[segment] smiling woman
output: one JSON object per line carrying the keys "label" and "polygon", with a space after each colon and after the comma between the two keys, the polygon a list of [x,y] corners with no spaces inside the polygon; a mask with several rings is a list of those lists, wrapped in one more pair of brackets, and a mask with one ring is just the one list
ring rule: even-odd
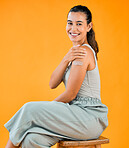
{"label": "smiling woman", "polygon": [[100,91],[100,80],[98,67],[97,62],[98,45],[95,39],[95,35],[93,30],[92,17],[90,10],[85,6],[78,5],[71,8],[68,14],[67,18],[67,22],[66,31],[73,45],[68,52],[64,57],[61,62],[54,71],[51,76],[49,84],[52,89],[57,87],[62,81],[67,89],[64,92],[52,101],[29,102],[23,105],[17,112],[5,125],[5,126],[10,133],[9,139],[6,148],[14,148],[18,147],[27,148],[48,148],[55,144],[60,140],[68,139],[73,140],[84,140],[97,139],[105,129],[108,125],[108,121],[107,117],[108,109],[106,105],[102,104],[101,100]]}
{"label": "smiling woman", "polygon": [[83,41],[84,43],[85,39],[87,44],[86,35],[87,33],[92,26],[92,22],[91,21],[90,25],[87,26],[86,20],[85,18],[85,14],[81,12],[75,13],[77,12],[70,12],[68,16],[67,24],[66,29],[68,35],[71,41],[73,41],[74,44],[72,45],[82,44]]}

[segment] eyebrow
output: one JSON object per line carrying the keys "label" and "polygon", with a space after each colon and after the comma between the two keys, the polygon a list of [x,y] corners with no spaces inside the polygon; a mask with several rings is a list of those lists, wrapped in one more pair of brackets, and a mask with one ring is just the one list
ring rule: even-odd
{"label": "eyebrow", "polygon": [[[71,20],[67,20],[67,22],[73,22]],[[82,21],[75,21],[77,22],[81,22],[84,23]]]}

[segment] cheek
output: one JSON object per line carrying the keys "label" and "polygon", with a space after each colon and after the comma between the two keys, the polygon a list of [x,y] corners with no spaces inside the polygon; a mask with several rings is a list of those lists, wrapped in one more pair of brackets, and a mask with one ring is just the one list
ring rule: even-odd
{"label": "cheek", "polygon": [[70,29],[70,27],[66,26],[66,30],[67,34]]}
{"label": "cheek", "polygon": [[82,32],[86,32],[86,28],[82,27],[81,27],[78,29]]}
{"label": "cheek", "polygon": [[80,27],[80,33],[81,31],[83,35],[86,35],[86,28],[82,27],[81,29]]}

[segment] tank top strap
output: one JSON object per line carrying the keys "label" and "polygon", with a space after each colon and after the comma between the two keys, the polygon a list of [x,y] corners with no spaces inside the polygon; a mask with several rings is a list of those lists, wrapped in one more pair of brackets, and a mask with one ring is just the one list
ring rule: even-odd
{"label": "tank top strap", "polygon": [[93,52],[95,59],[95,60],[97,64],[96,54],[93,48],[88,44],[82,44],[82,46],[85,45],[89,47]]}

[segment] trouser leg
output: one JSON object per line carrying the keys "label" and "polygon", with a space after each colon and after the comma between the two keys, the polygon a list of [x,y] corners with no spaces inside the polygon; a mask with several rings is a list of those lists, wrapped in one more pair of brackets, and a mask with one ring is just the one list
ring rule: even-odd
{"label": "trouser leg", "polygon": [[47,135],[32,133],[28,133],[23,140],[21,144],[21,148],[49,148],[54,145],[60,140],[62,139],[54,136],[51,136]]}
{"label": "trouser leg", "polygon": [[[23,105],[13,117],[5,125],[5,126],[8,130],[10,133],[10,139],[15,146],[17,146],[21,143],[25,136],[29,133],[33,133],[44,134],[52,136],[57,136],[62,138],[84,139],[85,137],[84,138],[85,130],[84,132],[85,126],[85,121],[81,120],[81,116],[87,113],[80,108],[81,107],[73,106],[73,107],[65,103],[57,102],[42,101],[40,102],[29,102]],[[77,111],[80,116],[76,115]],[[83,129],[82,131],[82,127],[84,127]]]}
{"label": "trouser leg", "polygon": [[24,104],[21,108],[5,125],[5,126],[8,130],[10,133],[10,139],[15,146],[17,146],[20,144],[27,134],[32,133],[43,134],[51,136],[55,136],[57,137],[75,140],[82,139],[82,140],[89,139],[98,138],[98,136],[102,133],[103,129],[104,121],[103,123],[101,119],[101,125],[100,122],[98,118],[94,117],[93,113],[93,109],[87,108],[85,110],[80,107],[76,105],[69,105],[68,103],[56,102],[43,101],[39,102],[31,102]]}

